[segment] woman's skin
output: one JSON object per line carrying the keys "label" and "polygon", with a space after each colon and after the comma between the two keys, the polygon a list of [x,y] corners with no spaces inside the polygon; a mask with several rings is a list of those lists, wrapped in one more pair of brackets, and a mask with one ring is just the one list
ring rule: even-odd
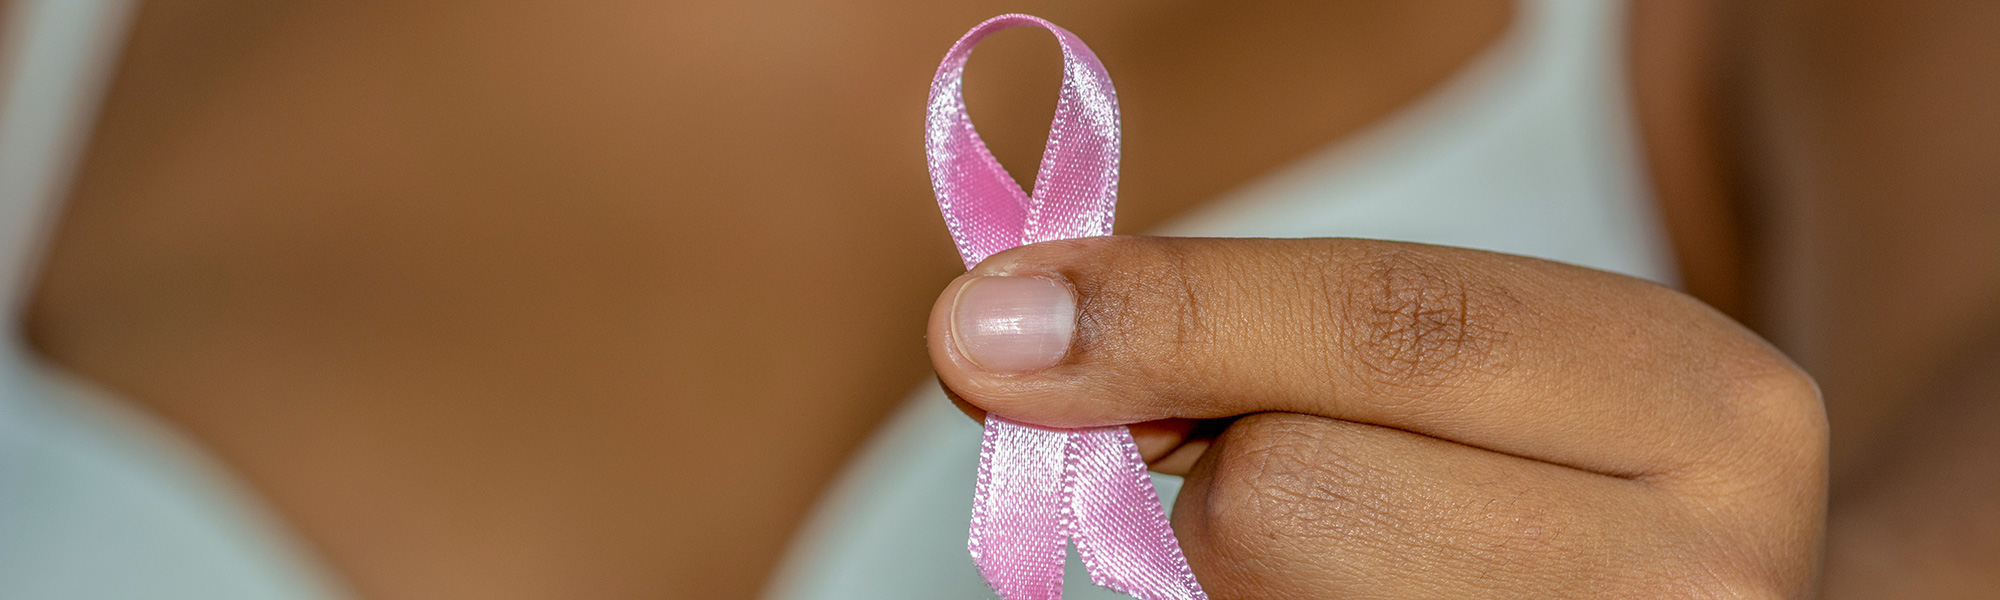
{"label": "woman's skin", "polygon": [[[923,95],[939,53],[967,26],[1000,11],[1040,13],[1084,36],[1112,68],[1125,104],[1127,153],[1120,227],[1137,233],[1389,114],[1444,80],[1507,27],[1506,2],[934,2],[280,3],[213,0],[145,4],[28,319],[35,345],[56,362],[121,391],[208,446],[278,508],[353,589],[370,598],[751,597],[805,509],[876,420],[924,376],[922,314],[959,268],[930,203],[919,149]],[[1922,585],[1982,585],[1972,553],[1902,531],[1939,531],[2000,513],[1950,476],[1959,457],[1992,455],[1993,411],[1938,411],[1981,401],[1973,350],[2000,331],[1993,75],[2000,19],[1976,0],[1918,0],[1885,15],[1845,3],[1778,2],[1722,11],[1706,3],[1636,2],[1633,83],[1651,166],[1692,292],[1758,325],[1822,379],[1831,420],[1836,485],[1830,564],[1889,564],[1902,555],[1958,577],[1913,577],[1915,569],[1843,570],[1830,591],[1885,589],[1925,596]],[[1299,446],[1300,456],[1364,456],[1405,443],[1407,474],[1380,498],[1405,498],[1450,455],[1602,489],[1640,471],[1588,470],[1613,449],[1580,443],[1564,455],[1529,446],[1510,463],[1481,440],[1338,421],[1346,409],[1297,393],[1294,417],[1239,419],[1195,477],[1226,493],[1231,452],[1286,430],[1340,431],[1352,445]],[[1024,175],[1039,151],[1056,80],[1046,39],[1001,34],[974,58],[968,98],[997,154]],[[1706,582],[1796,592],[1799,533],[1679,546],[1685,564],[1742,566]],[[1676,296],[1601,274],[1555,269],[1608,302],[1639,296],[1675,309],[1731,357],[1766,359],[1736,330]],[[1673,539],[1720,526],[1730,515],[1650,531],[1570,509],[1549,522],[1606,527],[1578,534]],[[1690,489],[1630,482],[1632,507],[1671,504]],[[1283,569],[1337,567],[1308,552],[1260,560]],[[1246,557],[1201,550],[1196,567],[1226,574]],[[1616,414],[1616,398],[1546,408]],[[1198,549],[1226,547],[1212,528],[1184,532]],[[1711,550],[1764,548],[1751,559],[1715,564]],[[1215,575],[1218,591],[1260,581],[1246,573]],[[1990,551],[1997,534],[1948,539]],[[1959,429],[1916,425],[1939,413]]]}

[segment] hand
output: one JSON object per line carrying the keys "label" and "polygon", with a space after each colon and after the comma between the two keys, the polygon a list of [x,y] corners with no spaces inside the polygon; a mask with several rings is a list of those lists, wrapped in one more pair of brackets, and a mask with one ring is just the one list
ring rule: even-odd
{"label": "hand", "polygon": [[1752,333],[1686,296],[1648,282],[1563,264],[1488,252],[1379,241],[1143,238],[1110,237],[1037,244],[998,254],[950,284],[931,313],[929,346],[941,383],[970,407],[1053,428],[1130,424],[1154,467],[1188,475],[1172,519],[1192,566],[1214,598],[1396,597],[1787,598],[1811,595],[1824,520],[1827,430],[1816,387],[1798,368]]}

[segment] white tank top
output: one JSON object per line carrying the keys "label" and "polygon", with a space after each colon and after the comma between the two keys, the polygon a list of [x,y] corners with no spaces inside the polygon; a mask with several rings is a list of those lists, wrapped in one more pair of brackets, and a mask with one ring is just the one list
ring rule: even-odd
{"label": "white tank top", "polygon": [[[0,598],[15,600],[90,598],[327,600],[350,597],[255,496],[187,439],[117,399],[36,361],[21,343],[16,319],[51,213],[65,191],[131,9],[132,0],[13,0],[0,24],[0,236],[0,420]],[[1671,283],[1665,242],[1642,177],[1623,76],[1623,3],[1596,0],[1522,0],[1510,32],[1439,89],[1368,131],[1296,163],[1157,232],[1175,235],[1382,238],[1473,247],[1554,259]],[[875,436],[824,498],[782,563],[766,596],[774,600],[989,598],[964,549],[980,428],[954,410],[933,385],[925,385]],[[1070,598],[1119,598],[1091,586],[1071,564]],[[1180,487],[1175,477],[1155,477],[1168,501]]]}

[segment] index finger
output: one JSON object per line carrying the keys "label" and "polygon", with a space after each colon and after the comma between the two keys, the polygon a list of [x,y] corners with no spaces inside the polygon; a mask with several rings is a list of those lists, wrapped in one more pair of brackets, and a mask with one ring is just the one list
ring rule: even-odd
{"label": "index finger", "polygon": [[1215,418],[1267,411],[1294,412],[1398,428],[1496,451],[1622,477],[1640,477],[1725,458],[1795,469],[1815,460],[1811,440],[1825,435],[1817,394],[1808,378],[1755,335],[1690,298],[1648,282],[1553,262],[1480,251],[1367,240],[1196,239],[1111,237],[1035,244],[996,255],[952,283],[933,310],[928,343],[941,381],[970,403],[1016,420],[1055,427],[1109,425],[1172,418]]}

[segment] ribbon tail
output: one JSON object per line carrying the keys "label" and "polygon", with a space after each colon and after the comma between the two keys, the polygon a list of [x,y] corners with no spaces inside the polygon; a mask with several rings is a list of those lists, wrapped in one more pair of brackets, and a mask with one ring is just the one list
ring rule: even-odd
{"label": "ribbon tail", "polygon": [[1043,429],[990,416],[986,420],[976,486],[968,547],[984,581],[1004,600],[1061,600],[1062,574],[1070,528],[1065,472],[1074,434],[1070,431]]}
{"label": "ribbon tail", "polygon": [[1121,426],[1077,430],[1070,496],[1078,553],[1095,584],[1144,600],[1203,600],[1207,598],[1188,565],[1128,428]]}

